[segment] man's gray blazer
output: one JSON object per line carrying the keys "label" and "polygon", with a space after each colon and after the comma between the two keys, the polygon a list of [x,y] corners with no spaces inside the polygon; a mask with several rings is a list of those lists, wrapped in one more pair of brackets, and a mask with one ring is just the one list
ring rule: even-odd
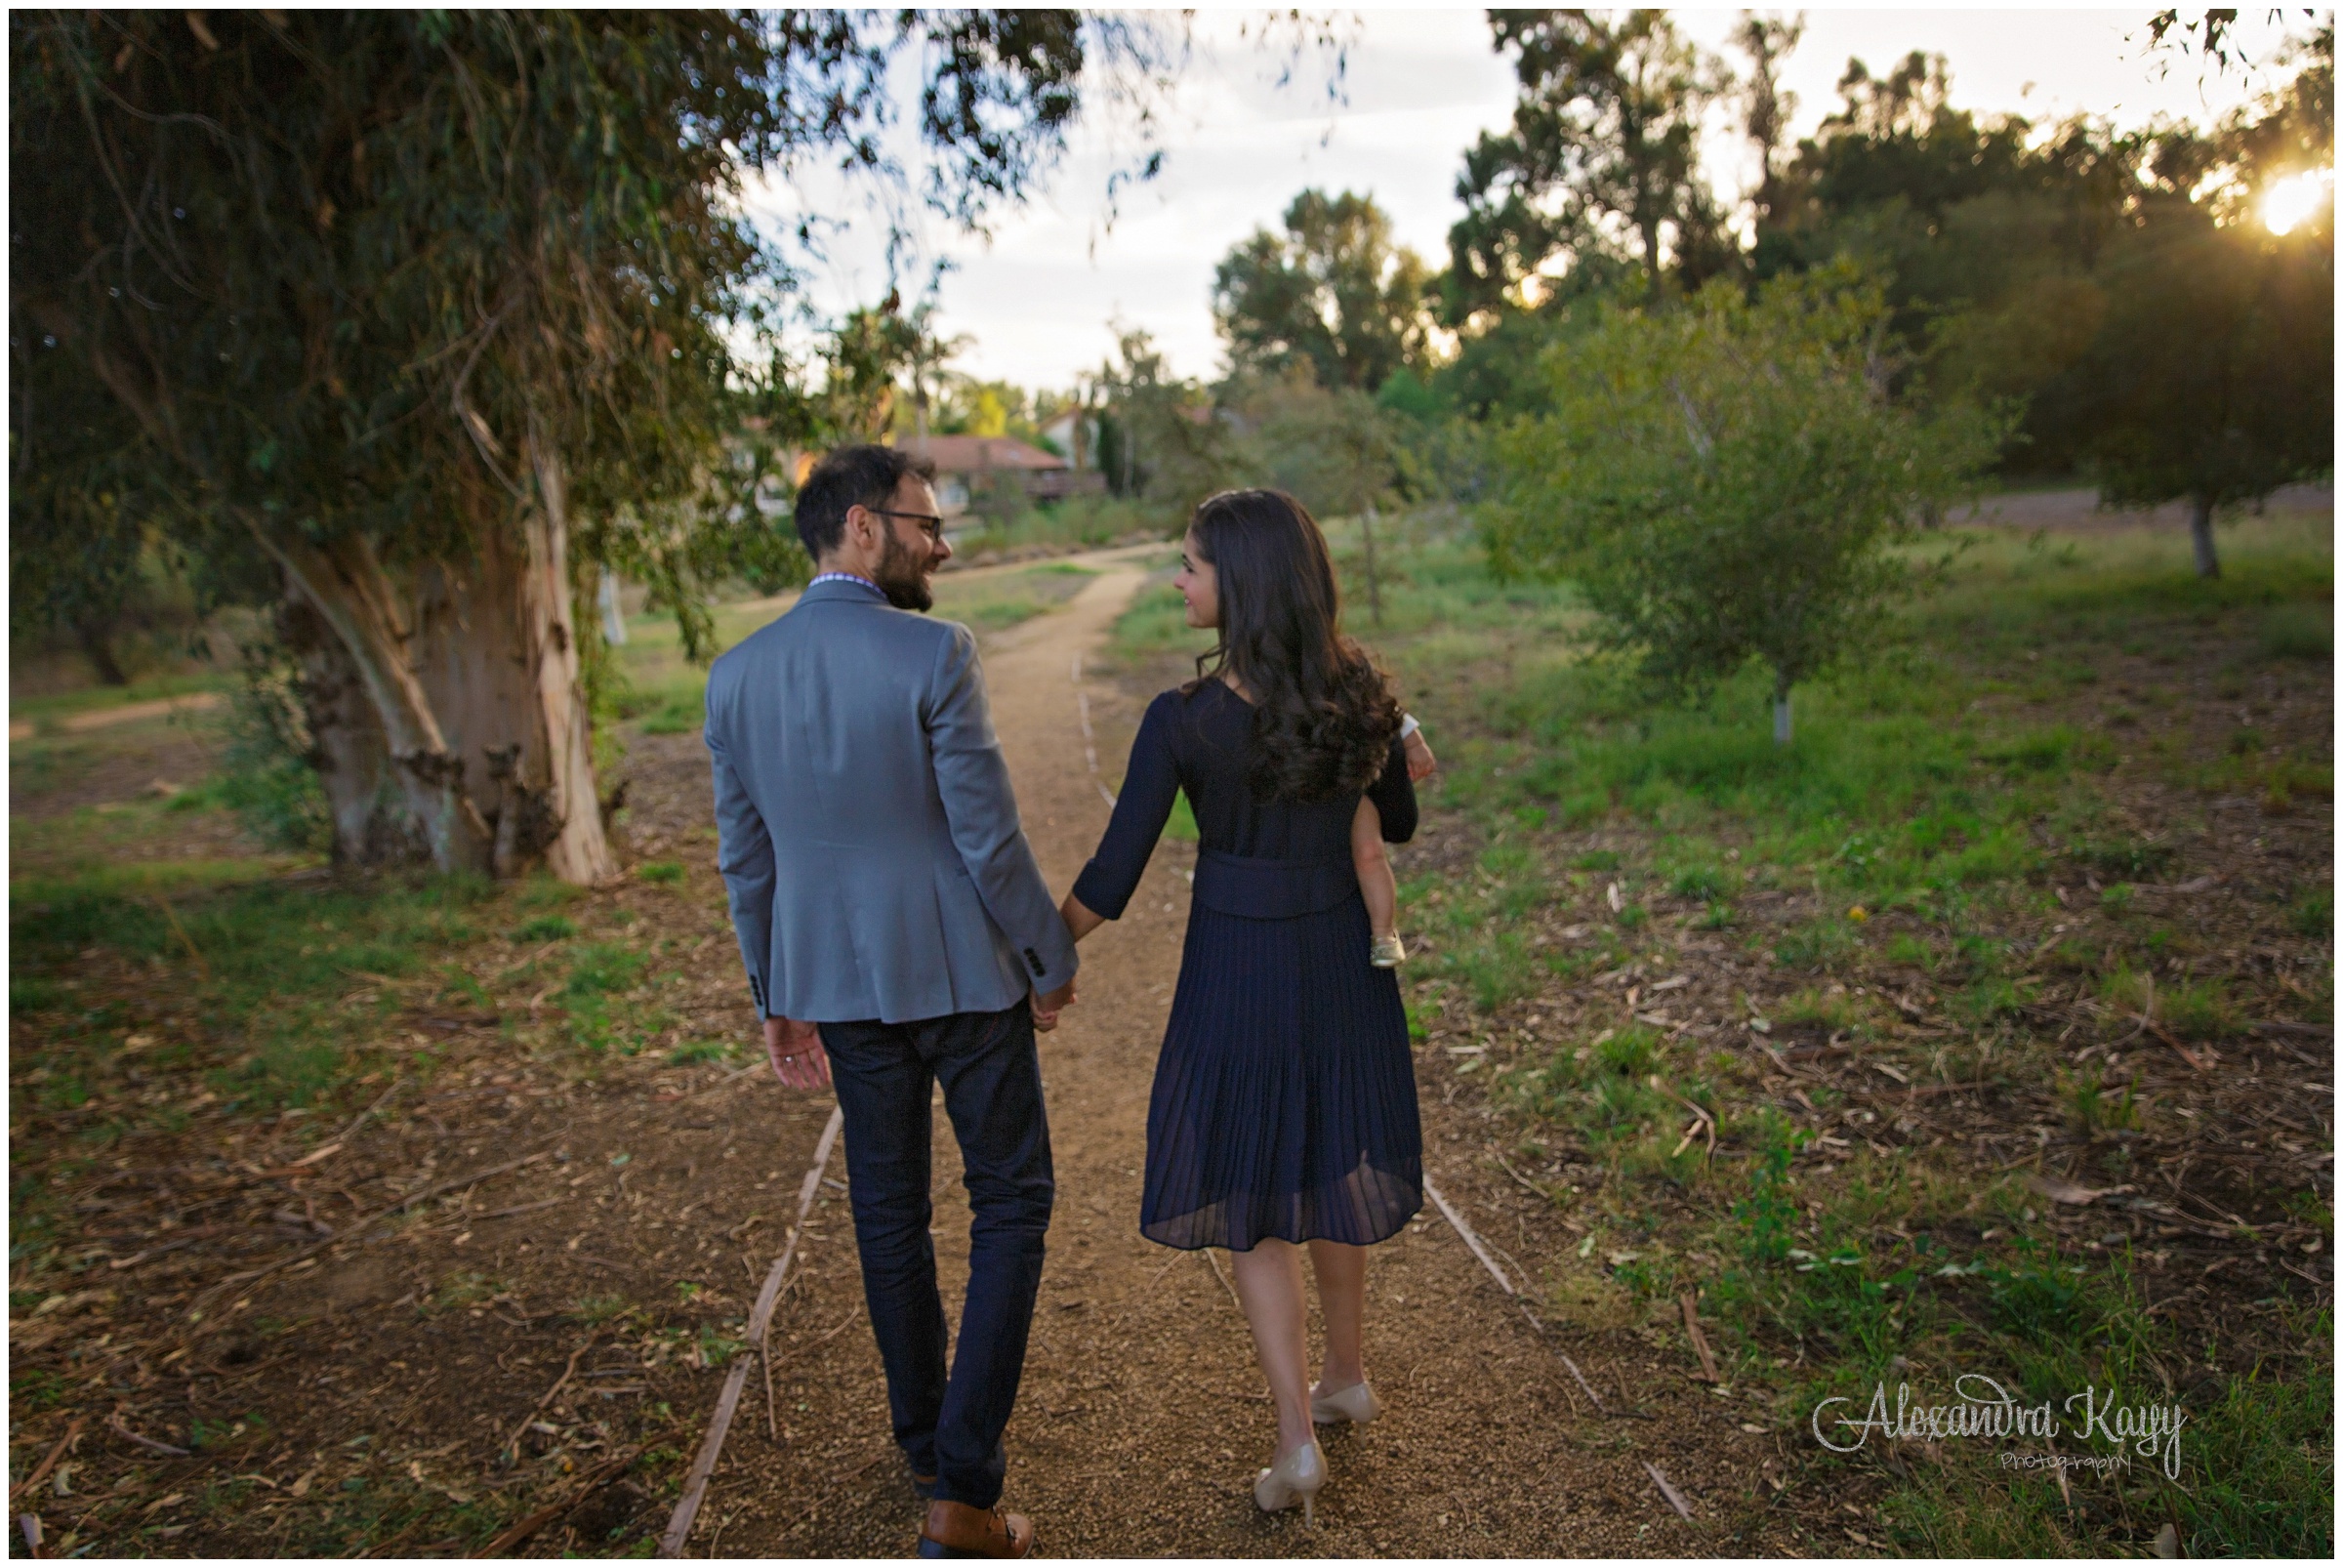
{"label": "man's gray blazer", "polygon": [[907,1020],[1007,1009],[1030,992],[1056,989],[1076,973],[1076,951],[1027,844],[992,722],[973,637],[965,627],[899,610],[857,582],[813,584],[791,610],[715,661],[708,682],[706,738],[713,763],[720,866],[759,1014],[808,1021]]}

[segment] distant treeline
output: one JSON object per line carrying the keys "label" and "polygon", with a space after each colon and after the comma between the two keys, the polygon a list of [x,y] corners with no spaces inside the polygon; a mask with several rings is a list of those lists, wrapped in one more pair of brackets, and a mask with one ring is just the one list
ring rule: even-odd
{"label": "distant treeline", "polygon": [[[1117,484],[1146,490],[1157,468],[1175,490],[1196,486],[1195,437],[1166,411],[1257,406],[1262,383],[1300,379],[1330,394],[1364,394],[1399,421],[1400,484],[1478,500],[1492,480],[1485,444],[1458,426],[1495,428],[1552,408],[1555,365],[1612,306],[1662,311],[1718,282],[1749,292],[1774,279],[1851,263],[1887,305],[1870,359],[1883,395],[1997,408],[2007,423],[1994,465],[2006,478],[2072,477],[2098,483],[2113,501],[2232,503],[2331,466],[2332,25],[2321,26],[2286,50],[2284,85],[2210,127],[2178,122],[2126,132],[2083,116],[2048,125],[1956,107],[1942,58],[1913,53],[1881,75],[1851,60],[1837,85],[1841,103],[1811,137],[1787,144],[1791,103],[1777,82],[1798,25],[1750,17],[1736,34],[1739,73],[1686,42],[1664,12],[1587,13],[1492,13],[1497,43],[1515,60],[1521,88],[1512,126],[1467,152],[1445,268],[1392,244],[1389,222],[1369,197],[1309,190],[1219,264],[1213,301],[1230,366],[1222,383],[1170,388],[1137,340],[1096,381],[1111,416],[1135,429]],[[1698,156],[1698,127],[1719,103],[1735,110],[1762,172],[1739,212],[1724,210]]]}

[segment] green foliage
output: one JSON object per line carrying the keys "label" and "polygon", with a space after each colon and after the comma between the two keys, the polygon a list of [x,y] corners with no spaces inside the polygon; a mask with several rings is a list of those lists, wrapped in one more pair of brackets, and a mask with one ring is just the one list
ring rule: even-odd
{"label": "green foliage", "polygon": [[[887,195],[910,196],[905,160],[871,140],[892,117],[893,61],[910,56],[926,92],[919,198],[966,227],[1032,189],[1062,150],[1087,73],[1108,62],[1152,83],[1172,67],[1168,35],[1146,22],[1063,12],[876,14],[294,11],[195,20],[164,13],[21,13],[10,20],[12,143],[25,210],[46,214],[10,252],[15,537],[24,580],[105,598],[148,534],[192,557],[206,602],[298,602],[317,611],[356,711],[343,721],[394,741],[470,760],[531,736],[529,682],[463,717],[493,733],[464,733],[432,689],[387,679],[390,667],[538,659],[547,616],[545,570],[606,564],[652,588],[694,659],[712,651],[708,593],[721,581],[800,581],[806,563],[785,528],[784,450],[835,435],[774,335],[796,276],[741,198],[754,180],[834,154]],[[442,871],[487,865],[494,842],[458,781],[415,786],[393,793],[410,821],[343,845],[424,843]],[[397,779],[384,759],[356,748],[335,760],[334,787],[359,798]],[[598,642],[584,637],[576,699],[593,715],[608,696]],[[555,736],[556,784],[572,802],[596,793]]]}
{"label": "green foliage", "polygon": [[[2240,186],[2256,177],[2253,128],[2234,121],[2212,144],[2180,128],[2168,134],[2155,158],[2160,181],[2141,198],[2138,219],[2117,231],[2095,272],[2104,302],[2090,346],[2045,392],[2074,403],[2083,455],[2109,502],[2147,505],[2185,497],[2196,506],[2200,572],[2213,576],[2211,509],[2267,495],[2282,483],[2322,474],[2332,466],[2333,372],[2333,251],[2331,210],[2280,235],[2254,221],[2221,222],[2220,201],[2199,199],[2223,162],[2241,164]],[[2332,159],[2332,32],[2330,24],[2292,91],[2313,101],[2278,107],[2274,120],[2303,108],[2322,123],[2324,151],[2307,149],[2313,162]]]}
{"label": "green foliage", "polygon": [[1098,466],[1115,497],[1144,501],[1159,529],[1168,534],[1182,526],[1195,504],[1227,483],[1237,468],[1232,433],[1222,422],[1211,416],[1212,398],[1207,389],[1174,375],[1147,333],[1135,329],[1119,335],[1116,358],[1100,368],[1095,382],[1108,406],[1099,419]]}
{"label": "green foliage", "polygon": [[685,874],[681,863],[670,861],[643,862],[637,869],[637,876],[644,882],[659,885],[673,885],[680,882]]}
{"label": "green foliage", "polygon": [[[1250,385],[1231,399],[1253,429],[1239,455],[1253,476],[1298,496],[1324,523],[1333,517],[1352,517],[1390,501],[1400,481],[1401,438],[1395,421],[1365,392],[1349,388],[1323,389],[1295,374],[1286,381]],[[1369,580],[1369,603],[1379,618],[1379,582]]]}
{"label": "green foliage", "polygon": [[1772,668],[1776,697],[1876,640],[1889,599],[1914,580],[1910,561],[1890,549],[1922,515],[1942,508],[1992,452],[1997,433],[1993,421],[1956,409],[1924,417],[1877,392],[1873,341],[1884,309],[1876,287],[1841,270],[1771,283],[1753,300],[1720,283],[1674,311],[1609,306],[1587,339],[1548,357],[1553,412],[1513,426],[1498,446],[1508,482],[1501,502],[1487,513],[1487,542],[1497,570],[1571,575],[1601,617],[1597,644],[1637,654],[1643,675],[1668,690],[1702,692],[1755,659]]}
{"label": "green foliage", "polygon": [[542,915],[531,919],[514,929],[514,940],[524,942],[539,942],[560,940],[575,936],[578,928],[574,921],[562,915]]}
{"label": "green foliage", "polygon": [[279,666],[254,659],[229,707],[222,770],[201,796],[233,811],[253,838],[272,848],[322,853],[332,847],[333,831],[323,788],[310,762],[311,737],[290,673]]}
{"label": "green foliage", "polygon": [[1501,134],[1484,133],[1467,155],[1459,189],[1467,213],[1452,229],[1448,309],[1454,322],[1520,300],[1522,285],[1533,273],[1549,278],[1562,270],[1549,265],[1560,253],[1570,256],[1572,272],[1617,274],[1621,249],[1609,233],[1628,233],[1645,278],[1656,290],[1662,279],[1664,231],[1670,238],[1677,267],[1696,282],[1717,269],[1725,248],[1721,218],[1696,172],[1701,116],[1716,93],[1715,71],[1665,12],[1643,10],[1616,17],[1574,11],[1491,13],[1496,47],[1514,56],[1521,94],[1509,129]]}
{"label": "green foliage", "polygon": [[1215,268],[1213,297],[1215,321],[1236,369],[1279,378],[1299,369],[1320,388],[1374,393],[1402,366],[1420,365],[1425,359],[1427,268],[1413,252],[1392,246],[1389,219],[1370,197],[1346,192],[1334,198],[1310,188],[1297,195],[1285,213],[1283,236],[1261,228],[1230,251]]}

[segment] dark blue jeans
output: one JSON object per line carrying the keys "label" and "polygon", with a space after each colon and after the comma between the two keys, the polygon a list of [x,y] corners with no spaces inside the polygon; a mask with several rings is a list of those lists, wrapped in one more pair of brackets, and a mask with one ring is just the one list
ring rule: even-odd
{"label": "dark blue jeans", "polygon": [[[1052,1169],[1029,1003],[1002,1012],[965,1013],[897,1024],[865,1021],[820,1024],[843,1122],[849,1188],[868,1307],[886,1377],[894,1434],[916,1473],[937,1475],[936,1496],[979,1507],[994,1506],[1002,1492],[1007,1461],[1001,1441],[1019,1387],[1053,1198]],[[939,1083],[962,1153],[970,1207],[970,1275],[948,1378],[947,1336],[931,1237],[930,1102],[933,1083]]]}

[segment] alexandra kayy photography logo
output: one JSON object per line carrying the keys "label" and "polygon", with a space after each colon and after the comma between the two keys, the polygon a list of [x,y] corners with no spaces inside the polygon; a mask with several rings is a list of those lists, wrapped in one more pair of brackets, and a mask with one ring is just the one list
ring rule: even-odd
{"label": "alexandra kayy photography logo", "polygon": [[1888,1440],[1922,1441],[1979,1440],[2007,1442],[2051,1441],[2069,1434],[2107,1451],[2069,1454],[2003,1451],[1999,1457],[2004,1468],[2067,1467],[2128,1468],[2134,1457],[2158,1463],[2168,1479],[2178,1480],[2180,1433],[2189,1417],[2179,1405],[2122,1404],[2114,1391],[2086,1387],[2061,1400],[2025,1404],[1994,1380],[1979,1373],[1956,1378],[1952,1404],[1915,1405],[1909,1384],[1898,1384],[1892,1412],[1884,1384],[1875,1384],[1868,1411],[1860,1417],[1849,1414],[1857,1401],[1840,1395],[1823,1400],[1812,1413],[1811,1426],[1818,1443],[1839,1454],[1857,1452],[1875,1433]]}

